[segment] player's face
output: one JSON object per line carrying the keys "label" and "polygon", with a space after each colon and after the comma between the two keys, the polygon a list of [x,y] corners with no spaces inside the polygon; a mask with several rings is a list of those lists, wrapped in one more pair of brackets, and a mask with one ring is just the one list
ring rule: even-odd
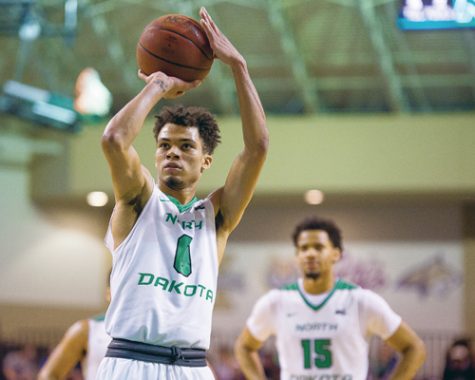
{"label": "player's face", "polygon": [[157,143],[155,159],[159,178],[170,188],[176,190],[181,190],[196,182],[200,177],[202,172],[211,165],[212,157],[204,152],[203,143],[199,135],[199,131],[197,127],[186,127],[170,123],[167,123],[160,131],[157,137]]}
{"label": "player's face", "polygon": [[341,254],[339,249],[334,247],[326,231],[320,230],[305,230],[300,233],[297,240],[297,257],[298,265],[304,277],[308,278],[317,279],[326,274],[331,272],[334,264],[340,259]]}

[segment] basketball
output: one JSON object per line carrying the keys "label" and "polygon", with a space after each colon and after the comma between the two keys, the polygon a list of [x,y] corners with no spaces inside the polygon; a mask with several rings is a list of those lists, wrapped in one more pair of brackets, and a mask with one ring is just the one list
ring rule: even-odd
{"label": "basketball", "polygon": [[210,70],[213,62],[213,53],[204,29],[195,19],[179,14],[168,14],[156,19],[146,26],[141,35],[136,48],[136,57],[138,66],[144,74],[149,75],[157,71],[161,71],[170,76],[176,77],[188,82],[204,79]]}

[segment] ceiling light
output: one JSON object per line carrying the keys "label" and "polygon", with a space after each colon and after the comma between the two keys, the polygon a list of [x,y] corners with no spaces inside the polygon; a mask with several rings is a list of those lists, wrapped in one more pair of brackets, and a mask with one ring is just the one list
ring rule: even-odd
{"label": "ceiling light", "polygon": [[317,205],[322,203],[324,198],[323,192],[319,190],[315,189],[311,189],[306,192],[304,196],[306,203],[313,205]]}
{"label": "ceiling light", "polygon": [[105,206],[108,202],[108,195],[104,192],[98,191],[94,191],[87,194],[87,202],[90,206],[95,207],[101,207]]}
{"label": "ceiling light", "polygon": [[105,116],[109,113],[112,103],[112,96],[110,92],[102,82],[98,72],[94,68],[89,67],[82,70],[77,79],[75,85],[76,96],[74,102],[74,107],[76,111],[82,114],[89,115]]}

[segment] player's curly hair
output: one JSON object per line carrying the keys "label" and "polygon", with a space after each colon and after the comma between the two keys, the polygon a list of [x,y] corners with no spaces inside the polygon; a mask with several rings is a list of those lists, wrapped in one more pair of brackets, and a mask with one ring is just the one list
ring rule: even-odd
{"label": "player's curly hair", "polygon": [[300,222],[295,228],[292,235],[294,246],[298,246],[297,245],[298,238],[301,232],[309,230],[321,230],[326,231],[334,247],[340,249],[340,251],[343,251],[342,238],[341,232],[338,226],[332,221],[327,219],[323,219],[316,216],[312,216],[305,219]]}
{"label": "player's curly hair", "polygon": [[220,131],[214,116],[207,110],[205,108],[192,106],[190,107],[186,107],[182,105],[178,105],[176,106],[169,106],[163,107],[160,113],[155,116],[156,120],[153,130],[155,139],[157,142],[159,132],[166,123],[171,123],[187,127],[197,127],[199,131],[199,134],[203,142],[206,153],[213,154],[215,148],[221,141]]}

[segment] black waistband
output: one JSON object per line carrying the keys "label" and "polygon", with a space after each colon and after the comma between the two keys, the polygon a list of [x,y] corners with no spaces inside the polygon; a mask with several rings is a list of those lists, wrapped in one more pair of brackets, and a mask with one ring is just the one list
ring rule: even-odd
{"label": "black waistband", "polygon": [[169,347],[160,346],[126,340],[124,339],[114,338],[109,345],[105,356],[107,357],[131,359],[136,360],[155,363],[168,364],[193,367],[202,367],[207,366],[206,357],[206,350],[202,349],[188,348],[180,348],[175,346]]}

